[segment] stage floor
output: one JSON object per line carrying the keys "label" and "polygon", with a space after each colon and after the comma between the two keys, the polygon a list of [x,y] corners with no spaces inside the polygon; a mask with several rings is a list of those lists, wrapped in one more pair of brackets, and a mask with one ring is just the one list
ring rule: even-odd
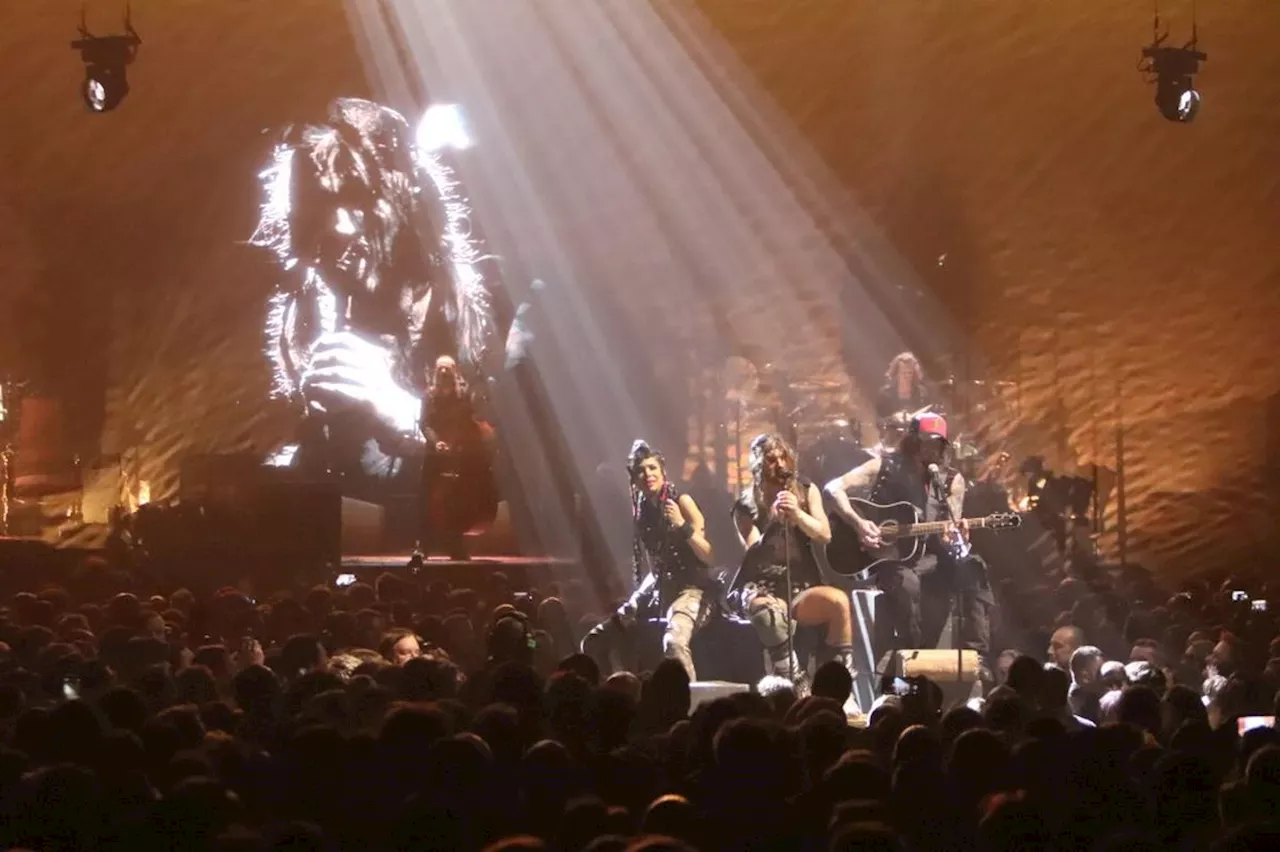
{"label": "stage floor", "polygon": [[[435,568],[448,569],[467,568],[499,570],[506,568],[529,569],[533,568],[570,567],[575,566],[577,561],[552,557],[536,557],[512,555],[474,555],[465,560],[432,557],[426,560],[424,568],[428,572]],[[406,569],[411,555],[407,553],[397,554],[343,555],[341,565],[347,572],[380,569],[385,570]]]}
{"label": "stage floor", "polygon": [[445,581],[458,588],[478,582],[495,573],[505,574],[510,581],[519,586],[578,578],[581,574],[578,561],[554,557],[535,557],[511,555],[475,555],[466,560],[439,558],[428,558],[419,572],[411,572],[408,566],[410,554],[406,553],[344,555],[338,573],[354,574],[359,581],[373,583],[383,572],[411,578],[421,582]]}

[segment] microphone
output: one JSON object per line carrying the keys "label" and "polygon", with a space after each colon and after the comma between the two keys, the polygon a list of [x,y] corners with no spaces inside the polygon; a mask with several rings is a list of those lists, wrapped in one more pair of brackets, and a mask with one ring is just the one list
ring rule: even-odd
{"label": "microphone", "polygon": [[936,492],[940,495],[943,491],[942,474],[939,466],[935,463],[930,463],[927,468],[930,477]]}

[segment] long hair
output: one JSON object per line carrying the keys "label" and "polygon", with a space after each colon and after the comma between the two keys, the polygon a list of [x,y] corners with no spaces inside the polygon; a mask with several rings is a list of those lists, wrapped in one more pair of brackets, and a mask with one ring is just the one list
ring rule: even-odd
{"label": "long hair", "polygon": [[[666,470],[665,459],[662,454],[652,449],[648,443],[642,439],[638,439],[633,442],[626,464],[629,478],[633,523],[633,570],[637,589],[641,583],[643,560],[643,542],[641,533],[640,522],[645,498],[640,483],[640,465],[643,461],[653,458],[657,460],[666,479]],[[659,501],[678,498],[675,491],[668,479],[664,485]]]}
{"label": "long hair", "polygon": [[798,503],[804,511],[808,510],[807,494],[801,489],[796,473],[797,469],[797,455],[793,447],[781,436],[775,433],[763,433],[753,439],[749,446],[749,466],[753,477],[752,496],[757,513],[763,512],[772,517],[772,504],[766,504],[764,495],[766,458],[771,453],[776,452],[782,456],[792,474],[784,488],[796,496]]}
{"label": "long hair", "polygon": [[918,385],[924,381],[924,373],[919,360],[911,351],[905,351],[895,356],[890,362],[885,374],[885,383],[891,386],[896,384],[903,369],[911,369],[913,373],[913,385]]}
{"label": "long hair", "polygon": [[496,280],[486,263],[492,259],[472,212],[467,192],[447,151],[428,150],[416,144],[408,121],[397,111],[359,98],[339,98],[330,103],[325,122],[286,128],[274,146],[270,163],[259,175],[264,195],[259,223],[248,243],[269,250],[285,271],[299,270],[271,296],[265,332],[267,354],[274,367],[273,394],[284,397],[298,394],[316,336],[340,328],[350,307],[353,322],[366,334],[392,335],[404,361],[396,370],[409,382],[441,351],[456,355],[461,368],[475,373],[502,352],[490,290]]}
{"label": "long hair", "polygon": [[[455,395],[459,398],[467,398],[469,391],[468,383],[456,361],[451,359],[450,370],[453,376]],[[436,368],[432,372],[428,392],[429,396],[434,399],[439,395],[438,368],[440,367],[438,358]]]}

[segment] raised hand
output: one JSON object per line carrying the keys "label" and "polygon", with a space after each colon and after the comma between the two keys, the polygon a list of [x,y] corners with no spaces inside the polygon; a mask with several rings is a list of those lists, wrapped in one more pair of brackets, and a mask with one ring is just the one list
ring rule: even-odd
{"label": "raised hand", "polygon": [[415,429],[420,407],[419,399],[396,383],[394,376],[395,355],[391,347],[379,341],[366,338],[349,330],[323,333],[311,347],[311,358],[301,378],[301,388],[304,396],[315,409],[332,413],[353,408],[367,408],[388,426],[400,433],[412,433]]}

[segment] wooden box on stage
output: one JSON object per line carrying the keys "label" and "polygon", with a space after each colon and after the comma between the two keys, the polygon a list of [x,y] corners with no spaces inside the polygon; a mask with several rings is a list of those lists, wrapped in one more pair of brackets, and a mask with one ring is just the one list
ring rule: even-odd
{"label": "wooden box on stage", "polygon": [[972,698],[981,697],[983,693],[983,686],[979,678],[979,654],[974,650],[936,649],[909,649],[892,653],[884,673],[895,676],[927,678],[942,690],[942,710],[963,704]]}
{"label": "wooden box on stage", "polygon": [[979,654],[974,650],[934,649],[908,649],[895,652],[884,669],[886,674],[903,677],[924,677],[940,685],[961,683],[970,685],[979,679]]}

